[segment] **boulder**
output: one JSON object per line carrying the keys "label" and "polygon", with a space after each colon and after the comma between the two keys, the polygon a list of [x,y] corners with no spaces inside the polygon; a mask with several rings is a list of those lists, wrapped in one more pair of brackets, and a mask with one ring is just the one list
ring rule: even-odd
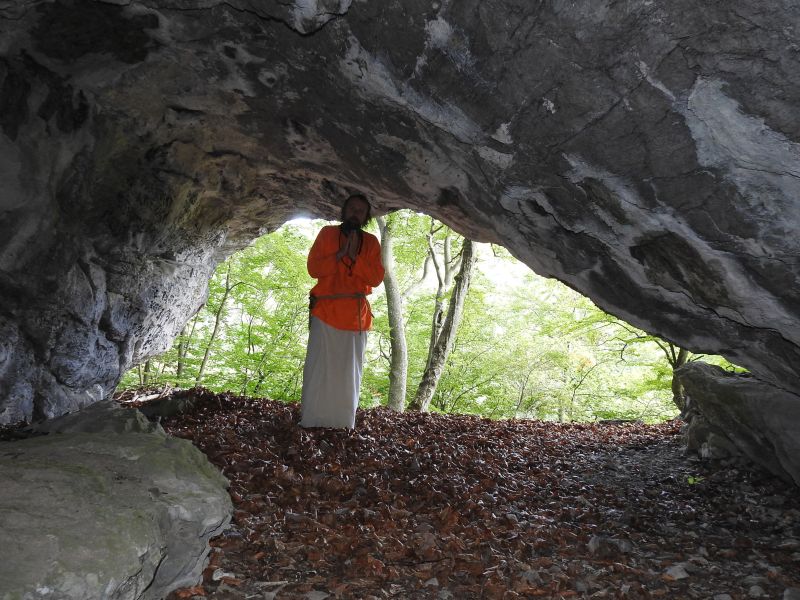
{"label": "boulder", "polygon": [[800,398],[793,393],[761,381],[751,376],[726,371],[717,366],[701,362],[690,362],[675,372],[685,387],[687,400],[691,408],[687,430],[688,446],[708,458],[722,458],[741,454],[776,475],[800,485],[800,422]]}
{"label": "boulder", "polygon": [[167,436],[159,426],[150,427],[134,409],[112,409],[109,422],[104,426],[101,407],[94,406],[85,418],[75,414],[52,422],[51,431],[63,431],[0,444],[0,600],[69,599],[160,599],[176,588],[198,584],[209,550],[208,540],[227,527],[232,511],[226,480],[190,442]]}
{"label": "boulder", "polygon": [[125,408],[118,405],[114,400],[108,399],[89,406],[77,412],[64,415],[58,418],[44,421],[33,425],[28,428],[31,432],[38,433],[157,433],[164,434],[163,429],[158,424],[151,422],[143,412],[134,408]]}

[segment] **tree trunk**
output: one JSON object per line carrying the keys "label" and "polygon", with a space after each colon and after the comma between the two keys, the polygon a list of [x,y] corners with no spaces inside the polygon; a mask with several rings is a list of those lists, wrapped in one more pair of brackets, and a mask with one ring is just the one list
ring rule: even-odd
{"label": "tree trunk", "polygon": [[392,244],[392,218],[377,217],[377,221],[380,229],[382,262],[385,270],[384,281],[390,330],[390,344],[391,352],[389,380],[388,408],[400,412],[404,411],[407,383],[408,358],[404,319],[404,304],[395,274]]}
{"label": "tree trunk", "polygon": [[[200,317],[200,311],[198,310],[193,319],[191,327],[189,331],[188,337],[183,338],[178,348],[178,360],[175,377],[176,379],[176,386],[180,386],[186,364],[186,359],[195,331],[197,323]],[[185,332],[186,327],[184,327]]]}
{"label": "tree trunk", "polygon": [[513,414],[513,418],[517,418],[519,412],[523,402],[528,383],[532,373],[532,370],[529,370],[525,375],[524,379],[520,385],[520,389],[516,406]]}
{"label": "tree trunk", "polygon": [[149,359],[144,363],[144,365],[142,373],[141,384],[144,386],[148,385],[150,381],[151,363]]}
{"label": "tree trunk", "polygon": [[175,373],[176,383],[177,385],[182,376],[184,367],[184,361],[188,345],[186,325],[182,330],[179,338],[176,369]]}
{"label": "tree trunk", "polygon": [[433,345],[429,354],[428,363],[410,408],[414,410],[427,411],[429,407],[454,342],[463,313],[464,303],[471,282],[472,270],[476,260],[472,240],[464,239],[460,269],[456,276],[447,314],[437,339]]}
{"label": "tree trunk", "polygon": [[[443,325],[444,305],[444,295],[447,289],[447,277],[448,263],[445,258],[444,264],[440,265],[434,244],[433,237],[435,232],[434,227],[434,221],[431,217],[431,230],[428,236],[428,256],[431,260],[437,277],[437,287],[431,324],[431,331],[426,365],[425,370],[430,368],[435,346],[440,334]],[[449,234],[445,239],[445,254],[449,254]]]}
{"label": "tree trunk", "polygon": [[671,361],[673,370],[673,374],[672,378],[671,387],[673,395],[673,401],[682,413],[685,409],[686,405],[685,394],[683,386],[677,377],[675,376],[674,371],[688,362],[689,354],[688,350],[680,347],[674,361]]}
{"label": "tree trunk", "polygon": [[200,385],[202,380],[209,356],[211,348],[219,329],[221,323],[224,306],[230,291],[236,286],[230,286],[230,272],[231,268],[229,264],[226,276],[226,288],[215,316],[215,322],[213,330],[207,346],[196,378],[196,385]]}

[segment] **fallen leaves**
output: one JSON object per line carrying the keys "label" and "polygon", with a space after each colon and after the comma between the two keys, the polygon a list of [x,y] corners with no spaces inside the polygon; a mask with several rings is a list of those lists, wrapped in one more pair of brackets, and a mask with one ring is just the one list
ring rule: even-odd
{"label": "fallen leaves", "polygon": [[206,592],[202,586],[196,586],[191,588],[187,588],[173,592],[172,596],[178,599],[184,599],[196,597],[201,596],[206,596]]}
{"label": "fallen leaves", "polygon": [[224,598],[449,598],[705,598],[724,593],[740,599],[756,584],[771,598],[798,584],[798,503],[793,488],[771,477],[732,469],[716,470],[681,455],[678,424],[568,425],[530,421],[493,421],[467,416],[399,414],[384,410],[359,411],[355,431],[298,428],[298,406],[194,390],[198,397],[192,412],[161,421],[170,433],[193,440],[229,478],[235,509],[233,527],[212,541],[211,565],[204,573],[204,586],[189,591]]}

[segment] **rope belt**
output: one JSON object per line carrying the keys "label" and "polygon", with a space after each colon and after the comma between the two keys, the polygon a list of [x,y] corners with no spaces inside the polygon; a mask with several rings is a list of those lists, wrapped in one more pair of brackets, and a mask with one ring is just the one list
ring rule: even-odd
{"label": "rope belt", "polygon": [[355,293],[351,294],[341,294],[323,295],[319,296],[309,295],[309,311],[313,310],[318,300],[353,299],[359,299],[358,308],[359,333],[363,333],[362,311],[364,304],[366,301],[366,294],[362,293]]}

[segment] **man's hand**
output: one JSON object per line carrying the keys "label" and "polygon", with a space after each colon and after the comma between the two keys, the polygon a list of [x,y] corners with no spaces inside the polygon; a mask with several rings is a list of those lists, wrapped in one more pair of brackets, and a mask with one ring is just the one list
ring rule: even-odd
{"label": "man's hand", "polygon": [[347,253],[351,260],[355,262],[359,249],[359,240],[358,230],[353,230],[355,231],[351,231],[348,237],[348,249]]}
{"label": "man's hand", "polygon": [[337,260],[342,260],[345,255],[349,257],[351,261],[355,262],[358,251],[359,240],[357,231],[351,231],[348,235],[344,246],[336,253]]}

